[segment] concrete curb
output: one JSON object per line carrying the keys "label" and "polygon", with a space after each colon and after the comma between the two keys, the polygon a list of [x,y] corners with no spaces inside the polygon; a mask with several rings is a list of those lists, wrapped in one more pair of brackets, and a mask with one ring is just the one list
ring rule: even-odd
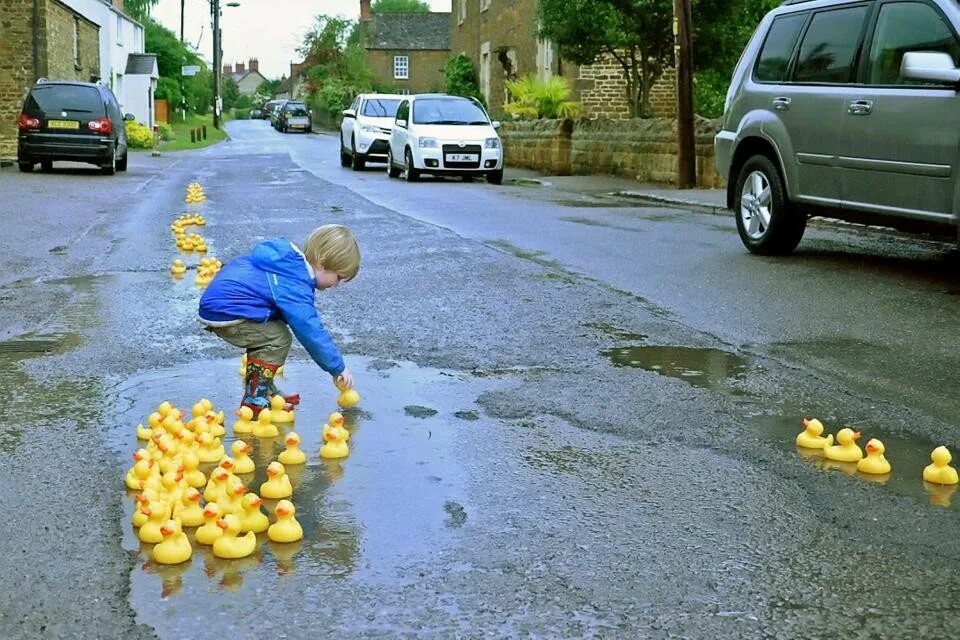
{"label": "concrete curb", "polygon": [[677,208],[691,209],[711,214],[725,216],[730,213],[729,209],[725,206],[689,199],[632,191],[616,191],[609,194],[614,196],[635,199],[653,204],[657,204]]}

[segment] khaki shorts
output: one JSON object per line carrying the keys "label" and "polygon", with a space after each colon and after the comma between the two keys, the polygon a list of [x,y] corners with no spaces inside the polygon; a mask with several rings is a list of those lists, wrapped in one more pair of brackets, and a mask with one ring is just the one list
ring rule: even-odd
{"label": "khaki shorts", "polygon": [[281,320],[272,320],[264,323],[246,320],[239,323],[226,326],[207,326],[206,329],[214,333],[232,345],[245,349],[247,357],[258,359],[271,364],[282,365],[286,359],[292,344],[292,334],[286,323]]}

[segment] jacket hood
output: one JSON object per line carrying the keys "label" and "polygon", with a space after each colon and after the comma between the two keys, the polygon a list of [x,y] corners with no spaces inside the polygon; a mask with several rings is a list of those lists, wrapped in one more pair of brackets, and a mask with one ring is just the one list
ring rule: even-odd
{"label": "jacket hood", "polygon": [[278,238],[256,244],[251,253],[251,259],[254,265],[268,272],[311,283],[311,287],[315,286],[315,276],[314,271],[307,261],[303,253],[291,242],[285,238]]}

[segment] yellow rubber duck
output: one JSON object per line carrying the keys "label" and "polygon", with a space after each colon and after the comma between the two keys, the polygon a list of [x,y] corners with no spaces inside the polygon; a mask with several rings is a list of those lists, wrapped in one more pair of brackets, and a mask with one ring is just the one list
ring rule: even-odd
{"label": "yellow rubber duck", "polygon": [[866,445],[866,457],[858,461],[857,469],[862,473],[880,475],[889,473],[891,470],[891,465],[884,456],[885,448],[883,442],[875,438],[868,441]]}
{"label": "yellow rubber duck", "polygon": [[224,498],[227,486],[226,484],[231,475],[230,472],[219,466],[211,472],[210,477],[203,494],[204,500],[208,503],[214,503]]}
{"label": "yellow rubber duck", "polygon": [[253,473],[255,470],[255,464],[249,454],[253,449],[252,445],[242,440],[236,440],[231,446],[231,451],[234,457],[234,473],[238,475]]}
{"label": "yellow rubber duck", "polygon": [[152,439],[153,433],[152,428],[146,427],[141,423],[136,426],[136,436],[138,440],[148,441]]}
{"label": "yellow rubber duck", "polygon": [[196,453],[199,460],[206,463],[217,462],[223,458],[225,453],[224,447],[222,446],[220,438],[212,436],[210,433],[202,433],[198,438],[199,446]]}
{"label": "yellow rubber duck", "polygon": [[219,506],[215,503],[208,503],[205,507],[203,512],[204,518],[204,524],[197,529],[195,536],[196,540],[199,544],[212,545],[214,541],[223,535],[223,531],[218,525],[221,516]]}
{"label": "yellow rubber duck", "polygon": [[287,404],[283,396],[275,395],[270,398],[270,407],[271,421],[276,424],[282,424],[294,422],[295,418],[293,408],[286,409]]}
{"label": "yellow rubber duck", "polygon": [[274,499],[285,498],[292,495],[292,486],[288,476],[282,463],[275,461],[269,464],[266,470],[269,479],[263,483],[260,488],[260,495],[265,498]]}
{"label": "yellow rubber duck", "polygon": [[242,558],[250,555],[254,552],[256,544],[256,535],[251,531],[239,536],[241,529],[240,521],[238,517],[232,514],[227,514],[218,521],[218,526],[225,532],[213,542],[213,555],[222,558]]}
{"label": "yellow rubber duck", "polygon": [[160,414],[161,418],[165,418],[172,411],[173,407],[172,403],[168,401],[162,401],[157,407],[156,411]]}
{"label": "yellow rubber duck", "polygon": [[186,271],[186,267],[183,261],[180,258],[173,260],[170,270],[172,275],[177,276],[183,275]]}
{"label": "yellow rubber duck", "polygon": [[149,503],[149,499],[143,494],[137,494],[135,497],[135,505],[131,520],[134,527],[138,528],[148,521],[148,514],[141,509]]}
{"label": "yellow rubber duck", "polygon": [[303,539],[303,531],[301,526],[295,517],[295,508],[292,502],[284,499],[279,501],[275,508],[276,520],[267,530],[267,534],[270,540],[275,542],[284,543],[294,542]]}
{"label": "yellow rubber duck", "polygon": [[245,353],[241,355],[241,364],[238,370],[238,374],[239,374],[241,378],[244,378],[246,374],[247,356]]}
{"label": "yellow rubber duck", "polygon": [[143,485],[150,473],[151,468],[153,464],[153,460],[149,453],[146,449],[142,448],[133,453],[134,464],[128,471],[125,477],[125,483],[128,489],[139,491],[143,489]]}
{"label": "yellow rubber duck", "polygon": [[338,411],[335,411],[328,415],[328,424],[333,427],[338,428],[343,428],[344,434],[344,440],[349,441],[351,433],[345,426],[344,416]]}
{"label": "yellow rubber duck", "polygon": [[804,429],[796,438],[796,446],[812,449],[824,449],[827,443],[827,438],[821,435],[824,429],[822,423],[817,419],[809,419],[803,418]]}
{"label": "yellow rubber duck", "polygon": [[304,464],[307,458],[305,453],[299,447],[301,440],[300,436],[295,432],[290,431],[284,438],[286,449],[278,455],[278,461],[285,465],[293,465]]}
{"label": "yellow rubber duck", "polygon": [[184,468],[184,479],[187,485],[194,488],[201,488],[205,486],[207,481],[205,474],[198,469],[200,462],[198,456],[192,451],[188,451],[182,455],[182,464]]}
{"label": "yellow rubber duck", "polygon": [[162,541],[163,537],[160,528],[167,519],[168,510],[162,502],[151,502],[141,508],[142,513],[148,517],[147,521],[138,529],[138,537],[142,542],[154,544]]}
{"label": "yellow rubber duck", "polygon": [[236,477],[232,477],[228,482],[224,494],[218,502],[222,514],[232,514],[239,515],[243,513],[242,502],[242,498],[248,491],[246,485]]}
{"label": "yellow rubber duck", "polygon": [[260,411],[257,422],[254,425],[252,433],[255,437],[264,438],[270,438],[275,437],[280,434],[277,426],[272,421],[272,412],[266,408]]}
{"label": "yellow rubber duck", "polygon": [[267,530],[270,525],[268,517],[259,509],[262,504],[262,500],[256,493],[247,493],[241,500],[242,509],[241,522],[241,531],[246,532],[260,533]]}
{"label": "yellow rubber duck", "polygon": [[355,405],[360,402],[360,396],[358,392],[351,387],[347,387],[338,377],[336,385],[340,392],[337,402],[341,408],[348,408]]}
{"label": "yellow rubber duck", "polygon": [[160,528],[164,539],[152,549],[152,556],[155,562],[162,564],[179,564],[188,560],[192,555],[192,548],[188,538],[183,532],[179,521],[171,519],[166,521]]}
{"label": "yellow rubber duck", "polygon": [[322,431],[322,437],[325,443],[320,449],[320,457],[329,459],[342,458],[349,455],[349,447],[346,441],[349,436],[347,430],[343,427],[336,427],[325,424]]}
{"label": "yellow rubber duck", "polygon": [[827,436],[824,449],[824,453],[827,459],[844,462],[858,462],[863,456],[863,452],[855,441],[861,436],[861,432],[855,432],[849,428],[843,428],[837,434],[836,439],[838,444],[833,445],[833,435]]}
{"label": "yellow rubber duck", "polygon": [[200,491],[196,488],[192,487],[183,492],[180,505],[174,512],[174,517],[179,519],[183,527],[198,527],[204,523],[204,518],[203,509],[200,505],[201,495]]}
{"label": "yellow rubber duck", "polygon": [[932,463],[923,469],[923,479],[927,482],[939,485],[954,485],[958,484],[958,473],[950,464],[952,456],[949,450],[944,446],[939,446],[932,451],[931,456]]}
{"label": "yellow rubber duck", "polygon": [[253,412],[251,408],[245,406],[238,408],[235,412],[239,419],[233,424],[233,430],[235,434],[243,434],[250,433],[254,430],[255,423],[253,420]]}

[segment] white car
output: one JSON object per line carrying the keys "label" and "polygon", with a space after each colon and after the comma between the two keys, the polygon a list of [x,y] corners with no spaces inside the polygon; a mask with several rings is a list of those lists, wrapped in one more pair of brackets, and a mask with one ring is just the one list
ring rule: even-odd
{"label": "white car", "polygon": [[391,132],[398,107],[407,96],[398,94],[359,94],[349,108],[343,111],[340,136],[340,156],[341,166],[349,166],[358,171],[363,169],[367,161],[377,161],[382,162],[386,160],[389,137]]}
{"label": "white car", "polygon": [[422,173],[437,175],[459,175],[467,179],[475,175],[484,175],[489,183],[501,184],[503,176],[503,156],[501,142],[496,130],[500,122],[492,122],[479,102],[471,98],[442,94],[420,94],[406,97],[398,108],[390,139],[387,162],[388,175],[393,178],[405,172],[407,181],[416,181]]}

